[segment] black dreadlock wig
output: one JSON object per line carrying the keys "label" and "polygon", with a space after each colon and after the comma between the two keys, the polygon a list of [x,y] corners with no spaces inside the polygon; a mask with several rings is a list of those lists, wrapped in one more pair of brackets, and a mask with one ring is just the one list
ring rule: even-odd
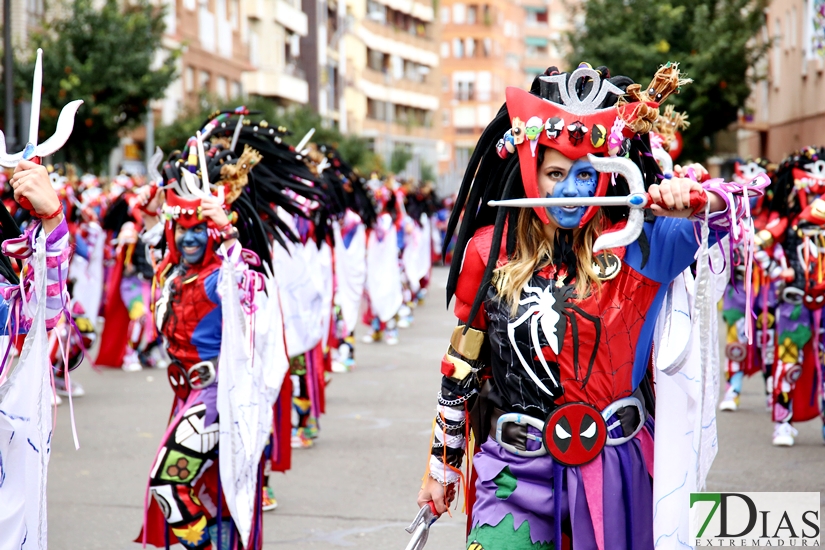
{"label": "black dreadlock wig", "polygon": [[[287,224],[277,214],[278,206],[289,214],[318,222],[318,209],[310,210],[300,204],[301,198],[320,203],[325,202],[320,179],[315,176],[303,161],[303,157],[282,141],[282,137],[290,134],[285,128],[272,126],[263,120],[255,121],[245,118],[241,121],[224,116],[204,138],[210,140],[210,147],[216,151],[209,164],[209,178],[211,183],[220,180],[224,163],[237,162],[249,148],[260,154],[260,159],[247,174],[248,180],[242,191],[232,203],[231,208],[239,217],[236,225],[240,231],[242,245],[254,251],[271,263],[268,242],[273,239],[285,248],[286,239],[296,242],[300,239]],[[234,151],[230,148],[233,138],[237,135]],[[234,112],[217,114],[228,115],[238,114]],[[216,123],[213,118],[207,125]]]}
{"label": "black dreadlock wig", "polygon": [[[520,208],[489,207],[488,201],[525,197],[518,155],[510,155],[503,160],[497,153],[496,144],[512,126],[506,103],[501,107],[494,119],[484,130],[475,148],[464,175],[446,231],[443,250],[447,251],[447,246],[461,221],[447,285],[447,305],[454,295],[467,244],[477,230],[485,226],[494,225],[491,248],[481,286],[471,309],[469,319],[474,319],[487,292],[497,261],[506,222],[509,227],[516,227]],[[648,135],[638,135],[623,144],[622,152],[640,168],[646,188],[661,180],[661,172],[652,154]],[[531,86],[530,93],[545,99],[561,103],[561,97],[557,84],[543,81],[537,75]],[[611,77],[607,67],[597,67],[597,71],[602,75],[601,83],[610,82],[624,92],[634,82],[626,76]],[[554,249],[554,255],[563,257],[554,258],[554,262],[570,260],[572,235],[559,235],[562,240]],[[626,219],[628,213],[626,207],[611,207],[601,209],[607,223],[614,224]],[[629,188],[624,178],[616,175],[616,185],[609,185],[607,196],[629,194]],[[587,97],[594,83],[593,79],[577,83],[576,90],[580,99]],[[515,250],[516,231],[509,231],[505,250],[509,258]],[[599,108],[607,108],[616,104],[618,96],[609,93]],[[643,232],[639,243],[646,261],[649,246]],[[556,67],[549,67],[542,76],[560,73]]]}
{"label": "black dreadlock wig", "polygon": [[367,185],[366,180],[353,169],[341,156],[338,150],[328,145],[320,145],[318,151],[325,155],[330,165],[322,174],[324,178],[329,180],[333,187],[336,199],[340,202],[342,208],[340,215],[344,213],[345,209],[349,209],[356,213],[367,227],[372,227],[376,220],[377,205],[373,194]]}

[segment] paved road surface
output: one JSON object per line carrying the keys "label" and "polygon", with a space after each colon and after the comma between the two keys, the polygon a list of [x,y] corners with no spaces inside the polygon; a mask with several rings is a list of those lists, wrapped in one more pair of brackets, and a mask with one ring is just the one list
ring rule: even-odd
{"label": "paved road surface", "polygon": [[[439,363],[455,320],[444,307],[445,269],[436,269],[430,300],[417,312],[414,327],[401,331],[401,343],[394,347],[358,344],[358,369],[350,374],[336,375],[328,389],[328,414],[321,420],[322,432],[315,448],[295,451],[292,472],[272,478],[280,508],[265,515],[265,548],[296,550],[347,547],[374,550],[404,549],[409,537],[403,529],[416,513],[415,498],[426,463],[431,422],[440,378]],[[73,450],[67,403],[60,407],[53,444],[49,481],[49,529],[51,550],[135,550],[140,546],[130,542],[139,532],[147,474],[168,416],[172,394],[163,371],[125,372],[108,370],[98,375],[83,365],[75,376],[85,384],[88,395],[74,402],[81,449]],[[754,491],[789,490],[825,491],[825,451],[817,422],[801,424],[797,447],[779,450],[770,446],[772,428],[766,413],[758,379],[746,382],[742,412],[721,415],[719,425],[720,452],[710,476],[710,489]],[[464,515],[456,511],[453,518],[443,518],[434,525],[428,547],[434,550],[463,548]]]}

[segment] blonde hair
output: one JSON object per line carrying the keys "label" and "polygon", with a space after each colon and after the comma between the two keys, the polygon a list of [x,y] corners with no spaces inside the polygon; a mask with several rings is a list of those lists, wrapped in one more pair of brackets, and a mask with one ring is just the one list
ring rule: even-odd
{"label": "blonde hair", "polygon": [[[499,297],[509,303],[511,308],[511,315],[515,315],[523,288],[537,270],[544,268],[552,262],[553,254],[553,243],[545,236],[543,223],[532,209],[523,209],[519,214],[516,230],[516,241],[514,254],[506,264],[494,270],[493,282],[497,289]],[[594,241],[601,231],[601,214],[598,210],[596,214],[583,228],[573,229],[573,248],[577,261],[576,296],[580,299],[586,297],[595,288],[600,288],[601,283],[593,266],[592,249]]]}

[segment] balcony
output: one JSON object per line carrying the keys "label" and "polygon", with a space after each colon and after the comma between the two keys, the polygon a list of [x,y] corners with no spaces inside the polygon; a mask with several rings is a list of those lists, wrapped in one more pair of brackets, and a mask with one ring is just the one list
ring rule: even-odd
{"label": "balcony", "polygon": [[299,9],[294,7],[283,0],[276,0],[275,5],[275,20],[286,28],[301,36],[306,36],[308,32],[308,22],[306,14]]}
{"label": "balcony", "polygon": [[245,0],[246,16],[251,19],[262,21],[272,19],[279,24],[297,34],[305,37],[308,33],[308,20],[306,14],[286,1],[282,0]]}
{"label": "balcony", "polygon": [[288,65],[281,72],[267,71],[261,70],[243,73],[243,86],[245,91],[251,94],[267,97],[273,97],[282,98],[292,102],[304,104],[308,103],[308,82],[303,78],[303,74],[297,67]]}
{"label": "balcony", "polygon": [[436,67],[439,63],[439,55],[437,51],[437,43],[431,39],[411,35],[408,33],[383,26],[373,21],[363,20],[357,27],[355,33],[360,39],[372,49],[391,55],[397,55],[403,58],[431,67]]}

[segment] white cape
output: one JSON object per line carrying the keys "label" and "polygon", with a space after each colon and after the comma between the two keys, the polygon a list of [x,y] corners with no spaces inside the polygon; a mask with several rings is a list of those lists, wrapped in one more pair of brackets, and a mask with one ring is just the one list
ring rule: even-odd
{"label": "white cape", "polygon": [[[311,241],[308,245],[298,244],[287,241],[287,249],[275,245],[273,253],[273,261],[278,278],[278,284],[286,334],[287,349],[290,357],[295,357],[313,348],[322,340],[324,333],[324,325],[320,321],[323,315],[329,316],[330,312],[329,308],[324,311],[324,304],[328,302],[323,287],[324,279],[320,271],[319,251],[315,243]],[[292,223],[291,218],[284,221]]]}
{"label": "white cape", "polygon": [[429,218],[426,214],[422,214],[420,220],[421,226],[412,223],[413,229],[409,236],[408,242],[402,254],[402,260],[412,293],[415,294],[420,290],[420,281],[429,274],[431,266],[431,231]]}
{"label": "white cape", "polygon": [[708,247],[707,228],[703,227],[703,242],[697,258],[697,275],[695,281],[689,269],[682,273],[670,286],[657,322],[654,344],[656,395],[653,492],[654,538],[656,550],[694,548],[694,542],[689,536],[689,493],[704,490],[706,478],[717,451],[716,407],[719,390],[718,302],[724,293],[727,270],[720,274],[711,273],[710,262],[716,268],[724,264],[721,247],[727,248],[726,237],[720,245]]}
{"label": "white cape", "polygon": [[[389,214],[383,214],[377,219],[376,229],[370,233],[367,245],[367,271],[366,290],[370,300],[370,306],[381,322],[387,322],[396,315],[403,302],[401,278],[396,229]],[[384,234],[383,240],[379,240],[377,234],[380,230]]]}
{"label": "white cape", "polygon": [[[47,546],[47,520],[46,489],[52,427],[52,395],[48,354],[48,338],[45,324],[46,284],[45,238],[41,232],[36,241],[34,254],[31,261],[34,271],[35,291],[39,299],[35,311],[26,312],[33,322],[24,344],[19,361],[0,389],[0,550],[45,550]],[[0,344],[4,350],[9,337],[2,337]]]}
{"label": "white cape", "polygon": [[[103,278],[104,274],[103,258],[106,235],[102,228],[97,223],[91,222],[88,228],[89,259],[87,260],[74,253],[69,269],[69,277],[77,283],[73,289],[73,297],[83,308],[86,316],[94,325],[98,317],[104,284]],[[143,246],[143,242],[139,242],[137,246]]]}
{"label": "white cape", "polygon": [[335,275],[336,280],[335,305],[339,306],[347,334],[353,331],[357,324],[360,305],[366,281],[366,228],[363,223],[358,225],[348,247],[344,243],[339,224],[334,221],[333,228],[335,243]]}
{"label": "white cape", "polygon": [[219,359],[217,404],[220,422],[219,468],[222,490],[231,514],[245,547],[249,547],[254,518],[255,505],[260,496],[258,479],[261,456],[269,437],[273,421],[273,406],[277,398],[288,364],[284,342],[282,318],[277,289],[271,276],[266,278],[266,292],[256,292],[254,302],[258,309],[250,316],[241,307],[235,269],[231,261],[225,260],[221,268],[219,284],[223,313],[221,353]]}

